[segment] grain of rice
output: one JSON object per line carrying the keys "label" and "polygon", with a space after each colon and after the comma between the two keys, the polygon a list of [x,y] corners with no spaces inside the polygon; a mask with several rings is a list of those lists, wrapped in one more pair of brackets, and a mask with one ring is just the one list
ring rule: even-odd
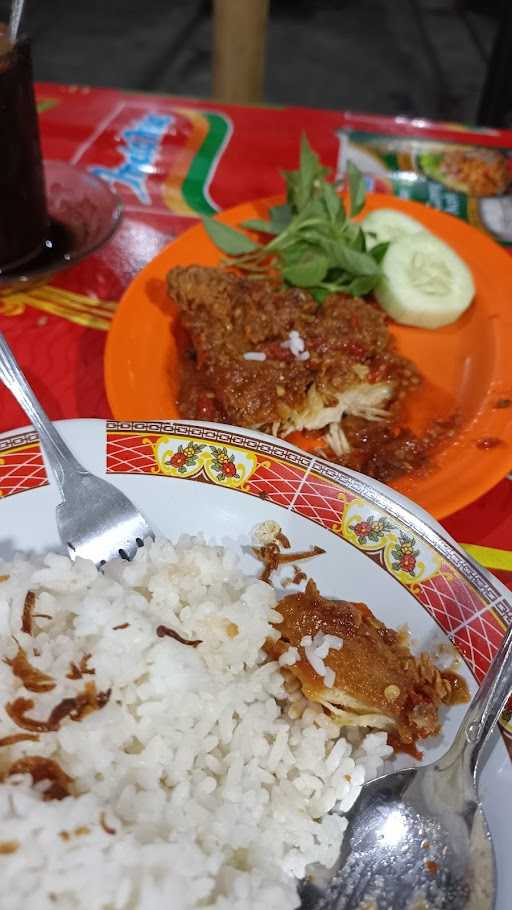
{"label": "grain of rice", "polygon": [[250,361],[260,361],[262,362],[266,360],[266,354],[263,352],[247,352],[243,354],[243,359]]}

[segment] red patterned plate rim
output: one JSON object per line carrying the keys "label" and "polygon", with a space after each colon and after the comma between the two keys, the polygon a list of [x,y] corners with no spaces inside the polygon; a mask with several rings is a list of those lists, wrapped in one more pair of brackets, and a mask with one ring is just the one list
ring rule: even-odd
{"label": "red patterned plate rim", "polygon": [[[183,420],[166,421],[106,421],[107,438],[117,436],[138,438],[142,435],[174,436],[185,439],[191,437],[208,439],[272,456],[284,463],[303,468],[305,474],[313,474],[326,479],[361,496],[384,510],[422,538],[463,575],[467,581],[490,605],[509,599],[509,592],[484,568],[480,566],[463,550],[453,540],[436,521],[419,507],[395,491],[368,477],[309,454],[285,442],[266,435],[225,425]],[[132,473],[109,466],[107,455],[107,470],[112,473]],[[136,470],[136,473],[157,473],[153,470],[144,471]]]}
{"label": "red patterned plate rim", "polygon": [[[302,491],[306,479],[317,478],[338,489],[340,496],[349,492],[351,499],[362,499],[401,524],[403,529],[413,533],[436,552],[440,558],[457,571],[487,606],[499,608],[505,621],[512,618],[511,595],[498,580],[476,562],[451,539],[437,522],[420,508],[393,490],[367,477],[305,452],[284,441],[259,433],[225,425],[182,420],[166,421],[104,421],[107,438],[107,473],[167,475],[185,479],[199,479],[194,464],[191,469],[163,470],[156,457],[154,443],[150,462],[145,467],[114,463],[108,442],[119,437],[130,455],[128,439],[137,442],[143,437],[167,438],[174,437],[178,440],[201,439],[216,445],[244,450],[250,455],[270,459],[276,464],[291,468],[297,473],[292,482],[295,486],[294,499]],[[9,469],[8,455],[29,452],[31,459],[38,446],[38,435],[31,427],[0,434],[0,492],[2,488],[2,480]],[[236,482],[227,475],[219,479],[219,471],[213,480],[245,493],[255,494],[247,476]],[[48,482],[43,467],[38,484],[33,483],[28,488]],[[87,423],[91,421],[62,421],[63,425],[70,423]],[[314,521],[316,517],[302,513]]]}
{"label": "red patterned plate rim", "polygon": [[[487,670],[512,614],[509,592],[483,568],[477,565],[423,510],[376,481],[326,461],[276,438],[228,426],[176,420],[167,422],[99,421],[100,434],[106,445],[106,474],[159,476],[209,484],[262,499],[318,525],[370,559],[404,588],[459,649],[474,677],[480,680]],[[0,435],[0,498],[41,487],[48,483],[37,435],[30,430]],[[89,424],[95,421],[66,421],[62,424]]]}
{"label": "red patterned plate rim", "polygon": [[[79,420],[58,422],[65,439],[86,466],[117,483],[143,507],[138,491],[146,490],[146,496],[155,503],[199,503],[212,494],[229,516],[241,514],[249,519],[262,514],[261,492],[265,493],[264,501],[281,507],[284,527],[298,528],[295,515],[321,527],[322,541],[332,539],[331,555],[335,563],[334,579],[338,579],[336,538],[348,545],[344,565],[366,577],[364,563],[355,550],[373,562],[372,570],[380,591],[379,570],[383,569],[398,584],[396,601],[392,599],[388,609],[405,606],[416,634],[424,626],[423,611],[439,626],[459,651],[478,679],[484,674],[512,616],[510,595],[503,586],[461,550],[430,516],[395,492],[365,477],[335,466],[271,437],[224,426],[185,421],[157,422]],[[510,766],[504,746],[498,743],[484,771],[484,800],[498,848],[498,910],[506,910],[512,879],[506,861],[510,799]],[[4,474],[14,463],[16,471],[40,452],[36,434],[28,428],[0,434],[0,491]],[[27,488],[32,495],[0,497],[0,526],[6,527],[10,516],[32,516],[37,514],[37,502],[57,504],[58,498],[53,485],[37,490],[34,485]],[[504,717],[503,740],[512,756],[512,726],[509,715]],[[409,596],[398,592],[406,589],[422,610],[408,611]],[[231,492],[243,492],[242,507],[232,505]],[[47,484],[43,459],[39,485]],[[147,492],[154,487],[149,476],[157,477],[156,495]],[[166,485],[170,479],[169,496],[160,492]],[[271,515],[279,520],[279,511]]]}

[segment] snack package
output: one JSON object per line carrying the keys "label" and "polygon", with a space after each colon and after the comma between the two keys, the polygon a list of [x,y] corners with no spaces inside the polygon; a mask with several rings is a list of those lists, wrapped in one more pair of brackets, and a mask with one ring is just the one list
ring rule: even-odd
{"label": "snack package", "polygon": [[343,180],[348,160],[353,161],[366,176],[367,190],[375,192],[391,193],[404,199],[418,201],[458,217],[486,232],[503,245],[512,246],[512,149],[491,147],[460,142],[444,142],[429,138],[401,137],[346,128],[338,133],[340,143],[337,170],[337,179]]}

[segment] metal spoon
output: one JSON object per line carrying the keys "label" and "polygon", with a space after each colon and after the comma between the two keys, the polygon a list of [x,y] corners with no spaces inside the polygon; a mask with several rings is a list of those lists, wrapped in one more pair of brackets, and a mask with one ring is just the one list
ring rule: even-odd
{"label": "metal spoon", "polygon": [[484,814],[478,799],[475,783],[482,751],[512,691],[512,625],[505,636],[486,677],[469,708],[450,749],[439,761],[426,766],[389,773],[367,784],[348,815],[348,824],[338,861],[332,869],[313,873],[301,886],[302,910],[460,910],[491,910],[495,905],[495,866],[493,849]]}

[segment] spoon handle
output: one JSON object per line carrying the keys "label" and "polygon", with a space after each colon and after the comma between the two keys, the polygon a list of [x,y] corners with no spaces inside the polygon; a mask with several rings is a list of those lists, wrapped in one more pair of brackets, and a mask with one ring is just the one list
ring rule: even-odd
{"label": "spoon handle", "polygon": [[512,624],[507,631],[488,671],[466,714],[453,743],[451,748],[439,764],[447,767],[457,759],[463,760],[471,774],[475,775],[479,757],[486,742],[501,714],[512,691]]}

